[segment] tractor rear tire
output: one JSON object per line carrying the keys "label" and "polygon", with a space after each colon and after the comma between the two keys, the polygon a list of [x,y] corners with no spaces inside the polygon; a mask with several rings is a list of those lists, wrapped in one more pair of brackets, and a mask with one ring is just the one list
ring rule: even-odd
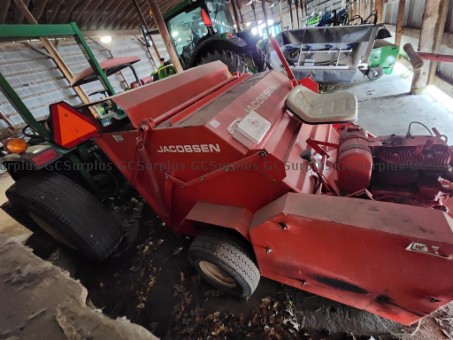
{"label": "tractor rear tire", "polygon": [[189,260],[203,279],[204,279],[213,286],[218,288],[230,295],[238,297],[249,297],[256,289],[260,279],[260,272],[253,258],[253,253],[245,240],[222,230],[208,230],[196,236],[188,251]]}
{"label": "tractor rear tire", "polygon": [[233,74],[238,72],[241,73],[245,73],[249,71],[246,65],[239,55],[229,50],[214,50],[213,52],[209,52],[204,56],[201,59],[198,65],[205,64],[215,61],[219,60],[225,64],[228,68],[229,72]]}
{"label": "tractor rear tire", "polygon": [[12,204],[30,216],[43,230],[57,241],[74,250],[91,262],[100,262],[106,259],[117,247],[124,235],[120,224],[102,205],[98,199],[73,181],[62,175],[54,173],[31,175],[21,178],[6,191],[6,195]]}

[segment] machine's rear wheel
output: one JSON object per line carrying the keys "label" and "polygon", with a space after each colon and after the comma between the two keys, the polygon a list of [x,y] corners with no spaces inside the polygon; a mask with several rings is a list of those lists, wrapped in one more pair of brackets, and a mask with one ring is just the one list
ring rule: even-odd
{"label": "machine's rear wheel", "polygon": [[41,175],[31,175],[20,179],[6,191],[6,195],[12,204],[20,209],[32,219],[40,228],[59,242],[81,254],[90,261],[100,262],[107,258],[116,248],[123,237],[123,232],[119,223],[102,205],[96,198],[80,186],[63,175],[52,173]]}
{"label": "machine's rear wheel", "polygon": [[246,242],[238,237],[221,230],[209,230],[202,233],[195,238],[190,247],[188,253],[189,260],[198,272],[207,282],[231,295],[239,297],[248,297],[254,292],[258,284],[260,277],[259,270],[253,259],[253,255]]}
{"label": "machine's rear wheel", "polygon": [[383,74],[383,70],[382,67],[378,66],[377,67],[373,67],[368,70],[366,74],[369,80],[376,80],[380,78]]}
{"label": "machine's rear wheel", "polygon": [[245,73],[249,71],[246,65],[239,55],[229,50],[215,50],[210,52],[201,58],[199,65],[209,63],[218,60],[222,61],[227,67],[230,73],[234,73],[238,72],[241,73]]}

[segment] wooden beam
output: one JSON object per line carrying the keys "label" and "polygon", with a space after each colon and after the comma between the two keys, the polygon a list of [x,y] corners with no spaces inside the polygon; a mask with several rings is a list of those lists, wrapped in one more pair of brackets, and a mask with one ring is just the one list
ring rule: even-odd
{"label": "wooden beam", "polygon": [[360,0],[360,6],[359,10],[360,15],[364,20],[366,17],[366,0]]}
{"label": "wooden beam", "polygon": [[305,0],[300,0],[300,4],[302,16],[302,18],[306,18],[307,16],[307,1]]}
{"label": "wooden beam", "polygon": [[268,37],[270,37],[270,33],[268,23],[267,11],[266,10],[265,0],[261,0],[262,9],[265,23],[266,32]]}
{"label": "wooden beam", "polygon": [[122,29],[125,27],[126,27],[128,21],[130,20],[131,16],[134,16],[135,10],[133,4],[129,4],[132,6],[128,6],[128,10],[125,15],[124,14],[123,20],[119,21],[118,25],[118,29]]}
{"label": "wooden beam", "polygon": [[0,2],[0,24],[1,24],[5,23],[8,12],[10,6],[11,0],[2,0],[4,1]]}
{"label": "wooden beam", "polygon": [[238,14],[237,5],[235,1],[236,0],[232,0],[230,1],[233,11],[233,13],[235,21],[236,27],[236,31],[241,31],[241,25],[240,20]]}
{"label": "wooden beam", "polygon": [[399,46],[400,46],[401,42],[403,26],[404,22],[404,17],[406,1],[404,0],[399,0],[399,5],[398,10],[396,27],[395,40],[395,44]]}
{"label": "wooden beam", "polygon": [[84,13],[87,9],[93,0],[84,0],[86,1],[82,1],[82,5],[80,9],[79,7],[79,12],[77,17],[76,17],[74,21],[79,25],[79,24]]}
{"label": "wooden beam", "polygon": [[[450,1],[442,1],[440,9],[440,17],[437,23],[434,38],[433,52],[439,52],[441,45],[443,36],[445,29],[446,21],[448,16],[449,10]],[[438,61],[432,61],[430,67],[428,81],[429,84],[433,84],[438,65]]]}
{"label": "wooden beam", "polygon": [[300,28],[300,24],[299,11],[299,0],[295,0],[295,7],[296,13],[297,27]]}
{"label": "wooden beam", "polygon": [[60,18],[61,22],[63,23],[67,23],[71,17],[72,14],[76,6],[77,6],[79,2],[78,0],[74,0],[68,5],[64,7],[66,8],[65,10]]}
{"label": "wooden beam", "polygon": [[171,60],[178,73],[184,71],[178,57],[177,53],[174,47],[172,42],[160,9],[156,1],[152,0],[148,0],[153,16],[168,52]]}
{"label": "wooden beam", "polygon": [[109,28],[112,29],[116,21],[118,21],[118,18],[122,17],[123,13],[127,10],[127,6],[125,6],[123,1],[117,1],[117,5],[111,12],[111,14],[104,24],[105,29]]}
{"label": "wooden beam", "polygon": [[[426,0],[426,2],[422,20],[422,27],[421,27],[419,43],[418,47],[418,51],[429,52],[433,50],[434,45],[434,41],[433,37],[435,37],[437,25],[440,17],[440,13],[441,3],[445,0]],[[411,93],[420,93],[427,86],[430,68],[430,61],[425,61],[420,73],[419,77],[414,81],[411,89]]]}
{"label": "wooden beam", "polygon": [[281,28],[283,29],[285,27],[283,18],[282,9],[281,0],[278,0],[278,9],[280,21]]}
{"label": "wooden beam", "polygon": [[378,19],[378,23],[383,23],[384,21],[384,7],[383,0],[375,0],[375,10],[377,11]]}
{"label": "wooden beam", "polygon": [[112,11],[110,11],[115,2],[110,0],[107,4],[106,6],[102,7],[102,8],[99,14],[98,12],[95,17],[91,22],[90,28],[94,29],[98,28],[98,23],[99,25],[100,21],[105,21],[111,13],[110,12]]}
{"label": "wooden beam", "polygon": [[28,41],[22,41],[19,43],[23,44],[32,49],[38,53],[46,57],[47,58],[51,58],[51,56],[47,53],[42,50],[32,43]]}
{"label": "wooden beam", "polygon": [[[63,0],[55,0],[52,4],[51,8],[53,9],[52,15],[47,21],[48,24],[55,23],[55,21],[60,11],[60,8],[63,2]],[[39,20],[39,19],[40,18],[36,19]]]}
{"label": "wooden beam", "polygon": [[83,18],[80,22],[79,27],[89,29],[91,25],[90,26],[91,19],[95,14],[100,15],[97,11],[97,9],[106,1],[102,0],[96,0],[93,3],[92,1],[90,5],[86,10],[84,16],[83,14]]}
{"label": "wooden beam", "polygon": [[[40,38],[41,41],[49,54],[54,61],[57,66],[63,74],[68,81],[70,83],[73,78],[73,75],[67,65],[66,65],[58,52],[52,44],[47,38]],[[25,4],[23,0],[14,0],[15,3],[22,12],[27,21],[31,24],[37,24],[37,21],[30,12]],[[88,97],[83,90],[79,87],[73,87],[73,88],[84,104],[91,103]]]}
{"label": "wooden beam", "polygon": [[294,22],[293,18],[292,5],[292,0],[287,0],[288,2],[289,11],[290,15],[291,27],[291,29],[294,29]]}
{"label": "wooden beam", "polygon": [[130,30],[109,30],[105,29],[107,30],[86,30],[82,31],[84,37],[92,37],[109,35],[112,36],[119,36],[134,35],[138,34],[136,29]]}
{"label": "wooden beam", "polygon": [[[18,24],[22,24],[24,19],[24,13],[22,12],[20,7],[18,6],[19,11],[17,16],[16,23]],[[21,1],[24,7],[28,10],[28,7],[30,0],[23,0]],[[17,6],[17,1],[16,4]]]}
{"label": "wooden beam", "polygon": [[242,5],[240,1],[238,0],[231,0],[236,2],[240,18],[241,24],[242,24],[244,29],[245,29],[244,24],[245,26],[244,22],[244,19],[243,14],[241,9]]}
{"label": "wooden beam", "polygon": [[34,18],[39,22],[43,14],[43,13],[48,1],[47,0],[43,0],[37,3],[39,4],[36,4],[36,2],[32,2],[34,3],[34,6],[31,12]]}

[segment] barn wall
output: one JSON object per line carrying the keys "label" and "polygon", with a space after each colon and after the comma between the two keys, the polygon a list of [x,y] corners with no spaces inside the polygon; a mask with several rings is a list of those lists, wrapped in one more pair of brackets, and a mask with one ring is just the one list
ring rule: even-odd
{"label": "barn wall", "polygon": [[[0,43],[0,71],[16,91],[37,119],[45,119],[48,115],[48,104],[63,100],[74,105],[82,103],[74,91],[50,58],[46,56],[46,52],[38,40],[29,42],[39,50],[37,51],[21,42]],[[96,42],[99,38],[87,39],[89,45],[99,62],[112,57],[131,56],[139,56],[142,60],[134,65],[140,78],[148,76],[155,69],[148,57],[147,51],[137,36],[114,36],[111,44],[102,46]],[[79,47],[73,39],[60,39],[56,45],[59,52],[74,75],[90,66]],[[17,129],[24,126],[24,122],[3,94],[0,91],[0,118],[0,135],[8,128]],[[117,75],[109,77],[115,91],[120,91],[126,87],[125,81],[130,84],[134,79],[132,72],[127,69],[121,73],[124,77]],[[99,81],[81,86],[87,94],[103,89]],[[162,56],[169,58],[160,35],[154,35],[155,42]],[[99,99],[101,95],[93,95],[92,100]],[[158,65],[158,61],[153,51],[153,57]]]}

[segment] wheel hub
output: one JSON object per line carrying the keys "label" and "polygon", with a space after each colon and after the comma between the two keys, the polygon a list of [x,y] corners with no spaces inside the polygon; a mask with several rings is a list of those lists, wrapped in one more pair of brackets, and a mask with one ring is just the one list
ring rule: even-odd
{"label": "wheel hub", "polygon": [[204,260],[199,262],[199,266],[203,273],[219,285],[228,288],[233,288],[237,286],[237,282],[233,277],[224,270],[215,264]]}

